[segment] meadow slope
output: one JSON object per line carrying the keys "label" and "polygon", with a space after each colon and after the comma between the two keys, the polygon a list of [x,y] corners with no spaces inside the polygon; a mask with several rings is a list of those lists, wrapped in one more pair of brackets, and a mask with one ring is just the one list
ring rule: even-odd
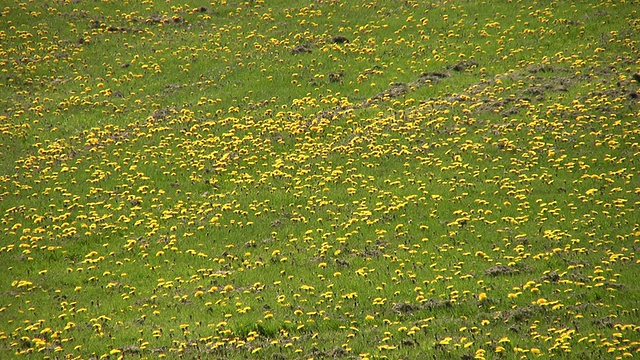
{"label": "meadow slope", "polygon": [[638,1],[339,1],[335,0],[165,1],[15,1],[3,3],[0,29],[0,358],[95,359],[144,358],[374,359],[619,358],[640,356],[639,300],[640,184],[637,174],[640,151],[640,25]]}

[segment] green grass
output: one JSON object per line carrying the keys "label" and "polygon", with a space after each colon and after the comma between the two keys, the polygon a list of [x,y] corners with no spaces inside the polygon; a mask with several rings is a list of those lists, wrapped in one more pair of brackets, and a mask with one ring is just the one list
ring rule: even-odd
{"label": "green grass", "polygon": [[413,2],[260,1],[195,3],[103,2],[8,2],[0,19],[0,213],[0,358],[227,358],[294,359],[305,358],[388,359],[438,358],[624,358],[639,354],[637,252],[640,233],[637,171],[639,102],[637,2]]}

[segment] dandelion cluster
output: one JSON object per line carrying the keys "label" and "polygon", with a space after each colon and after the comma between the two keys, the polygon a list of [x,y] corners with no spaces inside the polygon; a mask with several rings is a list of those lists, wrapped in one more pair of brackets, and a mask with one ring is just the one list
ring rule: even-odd
{"label": "dandelion cluster", "polygon": [[120,359],[129,357],[296,358],[417,358],[426,356],[473,358],[563,356],[624,358],[640,351],[635,253],[640,242],[638,160],[640,153],[640,73],[637,11],[632,3],[494,3],[293,1],[281,6],[264,1],[238,2],[216,0],[204,5],[173,2],[11,2],[2,9],[1,28],[0,199],[0,357]]}

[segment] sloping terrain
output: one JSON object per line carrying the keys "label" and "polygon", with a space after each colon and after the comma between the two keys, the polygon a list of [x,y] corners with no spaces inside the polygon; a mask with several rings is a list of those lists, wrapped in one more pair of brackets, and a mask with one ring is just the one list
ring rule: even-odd
{"label": "sloping terrain", "polygon": [[90,1],[8,2],[0,18],[0,214],[0,358],[332,358],[359,359],[382,358],[619,358],[639,355],[637,255],[640,239],[638,166],[640,74],[638,2],[601,2],[335,1],[269,1],[215,2]]}

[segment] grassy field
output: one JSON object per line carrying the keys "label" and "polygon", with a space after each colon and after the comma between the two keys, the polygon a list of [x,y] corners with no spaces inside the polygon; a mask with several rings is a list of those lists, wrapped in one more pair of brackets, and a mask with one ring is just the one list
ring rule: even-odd
{"label": "grassy field", "polygon": [[620,358],[640,356],[640,258],[640,185],[638,163],[640,156],[640,3],[636,1],[300,1],[9,1],[3,2],[0,31],[0,358],[44,359],[194,358],[267,359],[411,359]]}

